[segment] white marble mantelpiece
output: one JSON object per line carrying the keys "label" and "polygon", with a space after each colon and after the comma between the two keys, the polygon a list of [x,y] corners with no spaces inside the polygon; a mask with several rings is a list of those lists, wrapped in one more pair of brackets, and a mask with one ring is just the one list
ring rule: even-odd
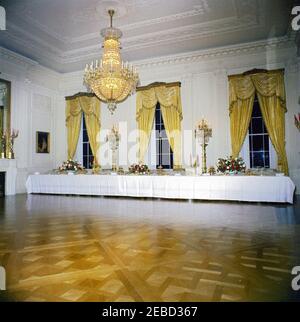
{"label": "white marble mantelpiece", "polygon": [[16,185],[17,167],[17,163],[15,159],[0,159],[0,172],[5,172],[5,195],[15,195],[16,193]]}

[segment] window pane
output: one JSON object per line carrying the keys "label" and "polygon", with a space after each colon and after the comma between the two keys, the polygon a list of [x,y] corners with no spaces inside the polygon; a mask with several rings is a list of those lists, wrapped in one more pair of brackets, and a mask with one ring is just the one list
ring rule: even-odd
{"label": "window pane", "polygon": [[251,124],[252,122],[252,133],[262,133],[263,129],[262,120],[262,118],[253,118]]}
{"label": "window pane", "polygon": [[269,136],[268,135],[264,135],[264,149],[265,151],[269,151]]}
{"label": "window pane", "polygon": [[156,154],[160,153],[159,152],[159,142],[160,142],[157,138],[156,141]]}
{"label": "window pane", "polygon": [[162,153],[166,153],[169,154],[170,152],[170,148],[169,143],[167,139],[163,139],[162,142]]}
{"label": "window pane", "polygon": [[263,150],[263,136],[261,135],[254,135],[253,137],[252,135],[253,143],[253,151],[259,151]]}
{"label": "window pane", "polygon": [[254,162],[253,167],[264,167],[264,152],[253,152],[253,160]]}
{"label": "window pane", "polygon": [[250,168],[254,167],[254,166],[253,163],[254,165],[253,160],[253,152],[250,152]]}
{"label": "window pane", "polygon": [[257,97],[254,102],[253,110],[252,115],[252,117],[257,117],[261,116],[261,112],[259,104]]}
{"label": "window pane", "polygon": [[159,130],[160,126],[160,115],[159,110],[156,110],[155,115],[155,129],[158,130]]}
{"label": "window pane", "polygon": [[91,156],[89,156],[89,168],[91,169],[93,166],[93,162],[94,158],[91,154]]}
{"label": "window pane", "polygon": [[160,131],[160,135],[161,139],[167,139],[167,135],[165,130],[164,129]]}
{"label": "window pane", "polygon": [[83,130],[83,142],[88,142],[89,141],[88,138],[87,131],[85,130]]}
{"label": "window pane", "polygon": [[264,121],[263,122],[263,129],[264,133],[268,134],[267,128],[266,127]]}
{"label": "window pane", "polygon": [[156,165],[159,166],[160,165],[159,154],[157,154],[156,157]]}
{"label": "window pane", "polygon": [[88,154],[88,144],[84,143],[83,146],[83,154],[84,156]]}
{"label": "window pane", "polygon": [[253,137],[252,135],[249,135],[249,148],[251,152],[253,149],[252,147]]}
{"label": "window pane", "polygon": [[83,156],[83,165],[86,169],[88,165],[88,158],[85,156]]}
{"label": "window pane", "polygon": [[170,158],[168,154],[164,155],[162,155],[162,165],[169,165],[170,163]]}
{"label": "window pane", "polygon": [[264,166],[268,168],[270,167],[270,163],[269,152],[265,152],[264,155],[264,159],[265,165]]}

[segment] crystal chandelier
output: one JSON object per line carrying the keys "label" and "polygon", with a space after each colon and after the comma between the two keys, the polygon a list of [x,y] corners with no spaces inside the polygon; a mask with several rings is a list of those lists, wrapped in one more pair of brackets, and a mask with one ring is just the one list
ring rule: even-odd
{"label": "crystal chandelier", "polygon": [[120,49],[121,49],[119,40],[123,34],[119,29],[112,27],[112,19],[114,14],[114,10],[109,10],[108,12],[110,16],[110,27],[106,28],[101,31],[101,35],[104,37],[103,52],[102,59],[99,61],[97,60],[89,65],[87,63],[84,74],[84,82],[96,95],[100,100],[108,104],[109,111],[113,114],[116,108],[116,104],[122,102],[130,95],[134,93],[139,82],[139,76],[135,68],[127,62],[125,63],[121,60]]}

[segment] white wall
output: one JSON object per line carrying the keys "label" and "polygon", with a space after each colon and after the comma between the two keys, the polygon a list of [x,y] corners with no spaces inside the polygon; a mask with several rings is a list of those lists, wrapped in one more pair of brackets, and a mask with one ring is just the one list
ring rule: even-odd
{"label": "white wall", "polygon": [[[300,191],[300,134],[293,123],[294,114],[300,112],[298,101],[300,90],[299,61],[296,56],[296,49],[292,42],[286,38],[277,39],[236,46],[215,49],[167,57],[162,57],[143,61],[135,62],[139,70],[142,86],[157,81],[165,82],[180,81],[182,85],[181,90],[183,110],[183,119],[182,126],[189,143],[183,147],[184,160],[188,166],[191,150],[196,148],[192,133],[195,125],[201,117],[205,117],[213,127],[213,136],[207,149],[208,165],[214,165],[219,157],[230,155],[230,142],[228,104],[228,86],[227,75],[239,73],[255,68],[265,68],[270,69],[285,68],[285,78],[287,95],[286,134],[287,151],[291,176]],[[72,95],[79,91],[86,91],[82,83],[83,71],[59,75],[49,71],[50,76],[47,80],[48,70],[40,70],[39,66],[31,66],[29,75],[20,79],[15,76],[11,78],[16,87],[17,94],[12,97],[20,101],[12,103],[14,111],[25,109],[27,116],[15,115],[13,121],[14,127],[19,128],[22,136],[16,142],[16,150],[20,163],[19,188],[21,192],[26,174],[36,169],[46,170],[57,166],[67,157],[66,150],[65,107],[64,96]],[[104,104],[102,104],[101,119],[102,129],[110,129],[112,125],[120,122],[127,127],[127,133],[131,142],[128,147],[134,155],[135,137],[133,132],[136,128],[135,113],[135,99],[134,95],[118,106],[117,110],[112,117]],[[50,155],[37,156],[34,152],[34,133],[38,129],[50,129],[52,136],[52,147]],[[128,148],[121,147],[120,159],[126,163]],[[40,79],[44,80],[42,86],[38,86]],[[23,82],[26,78],[30,79],[31,83]],[[32,119],[32,112],[39,114]],[[121,140],[126,140],[124,133]]]}
{"label": "white wall", "polygon": [[[17,178],[16,187],[17,193],[25,192],[25,182],[28,174],[38,171],[42,173],[54,168],[56,163],[56,143],[57,137],[56,126],[58,125],[55,119],[57,103],[59,99],[58,85],[60,75],[52,71],[38,65],[37,63],[8,51],[1,49],[0,54],[0,78],[11,81],[11,127],[19,130],[19,135],[15,142],[15,154],[17,161]],[[41,131],[50,132],[50,154],[38,154],[35,152],[36,136],[36,131]]]}

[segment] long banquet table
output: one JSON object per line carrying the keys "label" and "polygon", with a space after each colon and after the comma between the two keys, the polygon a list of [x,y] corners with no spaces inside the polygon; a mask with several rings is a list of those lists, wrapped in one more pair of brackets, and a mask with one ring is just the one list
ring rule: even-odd
{"label": "long banquet table", "polygon": [[178,199],[221,200],[225,200],[255,202],[270,202],[293,203],[293,198],[295,186],[291,179],[285,176],[188,176],[126,175],[49,175],[30,175],[26,183],[27,193],[61,194],[84,195],[114,196],[137,197],[148,197]]}

